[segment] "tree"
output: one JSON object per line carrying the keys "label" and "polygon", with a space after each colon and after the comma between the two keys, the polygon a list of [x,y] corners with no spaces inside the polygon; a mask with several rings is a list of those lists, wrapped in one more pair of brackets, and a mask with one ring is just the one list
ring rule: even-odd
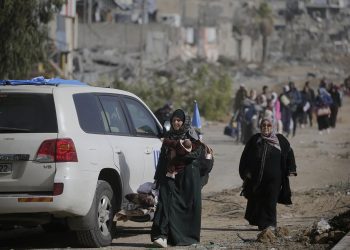
{"label": "tree", "polygon": [[273,23],[272,12],[268,4],[266,3],[261,3],[257,12],[259,21],[259,26],[260,32],[262,36],[262,59],[261,61],[262,65],[265,63],[267,54],[268,36],[272,35],[273,29]]}
{"label": "tree", "polygon": [[27,78],[38,62],[45,61],[46,57],[45,45],[47,47],[48,35],[46,24],[53,18],[53,14],[59,11],[63,4],[63,0],[28,0],[24,1],[18,0],[1,0],[0,7],[0,79],[23,78]]}
{"label": "tree", "polygon": [[[242,8],[238,8],[234,16],[233,25],[233,32],[236,36],[238,41],[239,47],[241,47],[241,39],[242,35],[247,35],[252,38],[253,42],[259,39],[260,35],[262,36],[262,54],[261,63],[264,64],[267,54],[268,36],[270,36],[273,31],[273,22],[272,11],[267,3],[264,2],[259,5],[258,9],[254,6],[252,7],[246,4],[243,5]],[[241,54],[241,51],[238,52]]]}
{"label": "tree", "polygon": [[243,4],[241,8],[237,8],[234,14],[233,21],[232,32],[238,43],[238,57],[240,61],[242,58],[242,39],[244,35],[245,35],[249,36],[252,40],[254,42],[258,40],[260,35],[259,27],[257,18],[256,9],[251,7],[247,4]]}

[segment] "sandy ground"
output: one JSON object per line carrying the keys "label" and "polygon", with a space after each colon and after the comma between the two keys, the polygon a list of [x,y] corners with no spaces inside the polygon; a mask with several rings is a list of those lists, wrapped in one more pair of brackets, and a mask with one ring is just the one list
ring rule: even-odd
{"label": "sandy ground", "polygon": [[[298,128],[296,136],[289,139],[294,150],[298,169],[298,177],[291,177],[291,185],[293,193],[293,205],[289,206],[278,205],[278,225],[287,231],[283,237],[278,237],[271,243],[262,243],[256,241],[259,231],[254,227],[248,225],[244,218],[246,200],[239,195],[241,182],[238,175],[238,165],[243,146],[235,143],[231,138],[223,135],[224,124],[206,124],[203,129],[205,141],[215,150],[215,165],[208,184],[203,190],[203,201],[201,243],[190,247],[185,247],[181,249],[264,249],[268,248],[283,249],[329,249],[335,242],[329,241],[324,244],[312,244],[303,236],[304,230],[310,230],[315,222],[319,222],[322,218],[329,219],[343,212],[350,210],[350,169],[349,165],[350,151],[350,98],[346,97],[344,101],[344,105],[339,113],[337,128],[332,130],[327,134],[319,135],[315,123],[312,128]],[[151,248],[149,235],[151,223],[118,222],[118,238],[114,239],[112,246],[121,249]]]}

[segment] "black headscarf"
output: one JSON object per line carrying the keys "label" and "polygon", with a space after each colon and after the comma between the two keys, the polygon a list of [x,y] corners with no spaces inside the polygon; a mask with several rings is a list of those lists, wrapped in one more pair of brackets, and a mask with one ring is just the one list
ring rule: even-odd
{"label": "black headscarf", "polygon": [[184,124],[186,116],[184,111],[182,109],[178,109],[176,110],[172,113],[170,121],[172,122],[172,120],[174,117],[178,117]]}
{"label": "black headscarf", "polygon": [[[198,135],[195,131],[191,126],[191,119],[189,115],[188,117],[182,109],[178,109],[173,112],[173,113],[170,118],[171,126],[168,136],[171,139],[179,140],[180,139],[186,139],[191,138],[197,140],[199,139]],[[179,130],[175,130],[172,125],[172,121],[174,117],[178,117],[179,118],[183,121],[183,125],[182,126]]]}

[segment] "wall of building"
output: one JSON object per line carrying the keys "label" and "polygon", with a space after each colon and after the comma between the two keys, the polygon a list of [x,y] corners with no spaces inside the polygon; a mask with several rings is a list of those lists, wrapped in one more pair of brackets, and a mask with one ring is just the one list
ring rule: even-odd
{"label": "wall of building", "polygon": [[[225,22],[216,27],[203,27],[194,31],[194,44],[190,45],[186,43],[186,32],[184,28],[170,27],[172,26],[158,24],[138,25],[137,24],[95,23],[89,25],[80,24],[79,29],[79,36],[78,47],[90,49],[102,48],[106,50],[113,49],[122,54],[140,52],[143,48],[145,60],[150,60],[165,61],[178,57],[190,59],[199,56],[214,61],[221,55],[235,60],[239,59],[241,53],[241,58],[247,61],[258,61],[259,56],[257,52],[261,47],[258,41],[254,43],[247,37],[243,39],[243,44],[241,52],[239,50],[238,42],[232,34],[232,26],[229,22]],[[215,41],[209,41],[211,36],[209,30],[214,30],[215,37]]]}
{"label": "wall of building", "polygon": [[178,0],[156,0],[156,4],[158,11],[158,13],[176,13],[181,14],[182,10],[182,2],[184,1]]}
{"label": "wall of building", "polygon": [[222,23],[218,28],[218,46],[219,54],[224,56],[233,60],[238,60],[239,58],[238,48],[238,44],[237,40],[233,37],[232,30],[232,24],[231,24],[227,22],[226,23]]}
{"label": "wall of building", "polygon": [[[248,37],[244,37],[241,44],[232,33],[232,24],[233,16],[237,7],[241,5],[241,1],[221,0],[193,0],[189,1],[181,0],[156,0],[158,12],[157,23],[150,23],[145,25],[122,22],[105,23],[79,24],[79,48],[93,49],[97,48],[112,49],[117,51],[122,54],[129,53],[141,52],[145,60],[158,61],[166,61],[178,57],[185,59],[190,59],[199,56],[215,62],[220,55],[235,60],[242,59],[246,61],[259,61],[260,56],[258,52],[261,48],[260,41],[253,41]],[[167,15],[178,15],[180,18],[180,25],[174,25],[168,22],[160,20]],[[188,42],[189,36],[192,36],[192,42]]]}

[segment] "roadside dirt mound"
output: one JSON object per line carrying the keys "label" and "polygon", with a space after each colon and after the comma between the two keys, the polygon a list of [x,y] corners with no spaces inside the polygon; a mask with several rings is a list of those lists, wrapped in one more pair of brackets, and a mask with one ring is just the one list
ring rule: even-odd
{"label": "roadside dirt mound", "polygon": [[[293,205],[290,206],[278,205],[278,226],[276,230],[272,232],[271,230],[260,232],[256,227],[250,226],[243,220],[246,202],[245,198],[240,196],[240,189],[224,190],[224,191],[206,196],[203,200],[202,240],[201,244],[207,248],[215,247],[223,247],[227,249],[257,249],[269,247],[273,247],[281,249],[328,249],[338,242],[345,234],[349,230],[350,224],[350,183],[346,184],[297,192],[293,193]],[[322,223],[328,226],[322,231]],[[321,229],[317,229],[320,224]]]}

